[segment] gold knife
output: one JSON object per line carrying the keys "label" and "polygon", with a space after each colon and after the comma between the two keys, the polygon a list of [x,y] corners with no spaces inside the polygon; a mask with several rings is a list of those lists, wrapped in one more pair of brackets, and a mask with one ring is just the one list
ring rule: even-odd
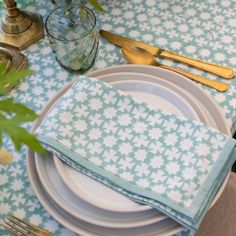
{"label": "gold knife", "polygon": [[101,36],[111,43],[118,46],[122,47],[126,45],[127,46],[136,46],[144,49],[151,53],[153,55],[159,57],[159,56],[165,58],[173,60],[187,64],[206,71],[224,78],[229,79],[233,78],[235,75],[235,73],[232,68],[215,64],[191,58],[174,53],[167,50],[161,49],[151,45],[141,42],[126,38],[113,33],[107,32],[109,31],[100,30],[99,32]]}

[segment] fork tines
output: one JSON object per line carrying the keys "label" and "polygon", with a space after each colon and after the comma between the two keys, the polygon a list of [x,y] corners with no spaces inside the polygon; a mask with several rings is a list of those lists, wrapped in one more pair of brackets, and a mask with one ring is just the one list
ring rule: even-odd
{"label": "fork tines", "polygon": [[24,235],[29,235],[29,232],[35,235],[34,232],[35,234],[34,226],[31,224],[11,214],[10,213],[7,217],[7,220],[5,222],[6,225],[5,226],[4,225],[5,229],[18,236],[20,236],[19,232],[20,233]]}
{"label": "fork tines", "polygon": [[48,231],[34,225],[15,216],[11,214],[10,213],[7,217],[7,221],[6,219],[5,222],[4,228],[10,232],[17,236],[26,235],[32,235],[36,236],[43,235],[53,235],[48,232]]}

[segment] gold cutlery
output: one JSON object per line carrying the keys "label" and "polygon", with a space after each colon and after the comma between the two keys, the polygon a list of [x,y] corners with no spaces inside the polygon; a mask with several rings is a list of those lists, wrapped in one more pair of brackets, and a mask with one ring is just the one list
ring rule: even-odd
{"label": "gold cutlery", "polygon": [[156,59],[152,54],[142,48],[125,46],[121,48],[123,56],[129,63],[134,64],[141,64],[157,66],[163,68],[176,72],[187,77],[192,80],[196,81],[215,89],[218,91],[223,92],[228,90],[229,86],[227,83],[215,81],[196,75],[192,74],[188,72],[184,71],[165,65],[159,64],[156,60]]}
{"label": "gold cutlery", "polygon": [[9,214],[7,218],[8,219],[4,221],[5,225],[2,226],[8,231],[17,236],[23,235],[42,236],[52,236],[54,235],[50,232],[46,230],[28,222],[17,217],[11,214]]}
{"label": "gold cutlery", "polygon": [[174,53],[167,50],[161,49],[151,45],[141,42],[126,38],[109,32],[108,31],[100,30],[99,32],[101,36],[111,43],[118,46],[122,47],[126,45],[129,46],[136,46],[144,49],[153,55],[153,56],[166,58],[187,64],[206,71],[222,77],[228,79],[232,79],[235,75],[235,73],[232,68],[215,64],[196,59],[191,58]]}

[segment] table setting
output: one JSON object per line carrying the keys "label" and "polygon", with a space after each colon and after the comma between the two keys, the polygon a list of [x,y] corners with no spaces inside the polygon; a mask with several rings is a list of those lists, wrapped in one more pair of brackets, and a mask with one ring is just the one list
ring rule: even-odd
{"label": "table setting", "polygon": [[[29,15],[36,13],[42,17],[45,34],[32,41],[19,45],[19,39],[12,50],[0,43],[9,71],[14,70],[21,71],[28,67],[31,71],[25,78],[11,86],[5,82],[5,87],[9,92],[8,96],[30,108],[37,113],[37,117],[27,109],[28,121],[36,120],[22,126],[35,135],[45,151],[27,147],[27,142],[19,151],[9,138],[3,135],[2,151],[6,158],[5,150],[11,153],[9,164],[0,165],[0,212],[3,223],[0,231],[1,235],[13,235],[9,232],[9,227],[16,231],[14,224],[18,224],[17,229],[23,229],[22,235],[29,229],[38,231],[40,235],[122,235],[204,236],[213,225],[209,223],[214,217],[213,212],[220,212],[217,208],[228,206],[222,199],[228,198],[227,191],[233,191],[234,174],[230,171],[236,159],[235,139],[233,137],[236,130],[236,82],[235,78],[236,62],[236,46],[235,42],[236,28],[236,5],[231,1],[190,1],[182,3],[181,1],[88,1],[84,7],[81,1],[53,1],[17,0],[17,7]],[[13,18],[16,5],[7,2],[6,7]],[[12,58],[20,58],[22,63],[16,63],[4,55],[8,55]],[[11,35],[7,34],[4,42],[9,43]],[[8,28],[3,24],[2,32]],[[233,210],[228,207],[225,211]],[[227,236],[234,235],[233,231]],[[5,10],[1,9],[2,16]]]}

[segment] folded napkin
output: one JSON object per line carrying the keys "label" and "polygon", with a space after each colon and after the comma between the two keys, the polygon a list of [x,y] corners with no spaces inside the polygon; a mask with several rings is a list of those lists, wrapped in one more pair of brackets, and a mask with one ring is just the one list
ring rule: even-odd
{"label": "folded napkin", "polygon": [[39,127],[36,132],[45,149],[55,154],[64,161],[75,168],[115,190],[138,202],[150,205],[172,218],[184,226],[192,230],[197,229],[216,193],[236,158],[235,140],[213,128],[209,127],[201,122],[189,120],[157,109],[135,99],[121,91],[117,90],[110,85],[99,80],[82,76],[72,84],[68,90],[52,107]]}

